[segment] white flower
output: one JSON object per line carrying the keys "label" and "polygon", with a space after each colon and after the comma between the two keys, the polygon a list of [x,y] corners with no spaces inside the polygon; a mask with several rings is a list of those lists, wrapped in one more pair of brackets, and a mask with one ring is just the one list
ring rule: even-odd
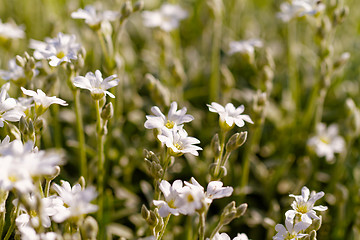
{"label": "white flower", "polygon": [[199,210],[204,207],[206,195],[205,197],[204,189],[200,185],[200,187],[187,182],[185,182],[186,186],[182,189],[182,197],[184,200],[184,204],[179,210],[181,214],[188,215],[194,214],[197,210]]}
{"label": "white flower", "polygon": [[19,229],[21,234],[21,240],[57,240],[59,236],[55,232],[37,233],[36,232],[32,227],[30,227],[26,226],[28,227],[23,227]]}
{"label": "white flower", "polygon": [[69,35],[59,32],[57,37],[52,39],[47,37],[44,42],[39,41],[35,40],[31,40],[30,44],[30,48],[35,49],[34,54],[35,59],[45,59],[50,60],[49,65],[54,67],[58,66],[64,62],[71,62],[71,60],[77,60],[77,56],[79,49],[80,51],[81,45],[76,42],[76,35]]}
{"label": "white flower", "polygon": [[86,9],[79,9],[76,11],[71,13],[71,17],[75,19],[84,19],[86,24],[87,24],[91,27],[99,27],[102,22],[107,21],[114,21],[120,17],[120,13],[115,11],[97,11],[94,6],[90,5],[89,5],[84,8]]}
{"label": "white flower", "polygon": [[96,198],[97,194],[94,187],[88,187],[85,189],[81,188],[80,184],[76,184],[72,188],[68,181],[61,181],[61,186],[57,185],[58,184],[53,184],[53,188],[59,195],[64,204],[63,207],[59,208],[56,213],[52,217],[55,222],[60,223],[70,218],[75,219],[81,218],[85,214],[91,213],[97,211],[98,207],[96,205],[89,203]]}
{"label": "white flower", "polygon": [[244,106],[242,105],[236,108],[234,106],[232,103],[227,103],[225,107],[225,108],[219,104],[215,102],[212,102],[211,105],[207,104],[208,108],[209,106],[209,111],[218,113],[220,117],[220,126],[226,129],[232,128],[235,124],[239,127],[243,127],[245,125],[245,121],[253,124],[253,122],[249,116],[244,114],[240,114],[244,112]]}
{"label": "white flower", "polygon": [[[225,233],[220,233],[222,234],[216,233],[212,239],[211,240],[230,240],[231,238]],[[235,240],[248,240],[248,238],[246,234],[242,233],[243,234],[238,233],[238,235],[234,238],[232,239]],[[210,240],[211,239],[207,238],[206,240]]]}
{"label": "white flower", "polygon": [[20,79],[24,79],[25,77],[24,71],[22,67],[18,66],[15,59],[11,59],[8,63],[8,71],[2,70],[0,70],[0,77],[5,80],[8,81],[10,80],[17,81]]}
{"label": "white flower", "polygon": [[157,106],[152,107],[151,110],[154,115],[148,115],[146,116],[147,120],[145,122],[144,126],[148,129],[155,129],[153,128],[160,129],[164,127],[164,126],[170,129],[172,129],[175,125],[179,127],[184,123],[191,122],[194,118],[192,115],[186,114],[187,108],[186,110],[186,107],[181,108],[183,109],[177,110],[177,103],[172,101],[167,117],[165,116]]}
{"label": "white flower", "polygon": [[159,140],[163,143],[170,149],[172,154],[178,156],[179,156],[185,153],[189,153],[195,156],[198,156],[198,150],[202,150],[202,148],[198,146],[194,145],[195,144],[199,144],[200,142],[199,140],[193,137],[189,137],[187,133],[184,129],[180,128],[176,129],[177,128],[168,129],[164,127],[161,134],[157,136]]}
{"label": "white flower", "polygon": [[304,186],[301,191],[302,195],[295,195],[291,194],[288,196],[292,197],[296,198],[295,199],[291,205],[293,209],[294,210],[289,210],[285,213],[286,217],[292,219],[297,215],[301,216],[301,221],[310,224],[312,223],[312,219],[319,219],[319,218],[316,214],[315,210],[319,211],[323,211],[327,210],[327,206],[314,206],[315,202],[319,199],[324,196],[324,192],[317,192],[319,193],[312,192],[310,196],[310,190],[305,186]]}
{"label": "white flower", "polygon": [[98,70],[96,70],[95,73],[89,72],[84,76],[86,77],[80,76],[78,76],[74,78],[73,82],[74,86],[84,89],[86,89],[90,91],[92,95],[95,99],[101,99],[104,95],[108,95],[112,98],[116,98],[113,94],[106,90],[113,87],[117,86],[119,80],[116,75],[112,75],[104,79],[102,77],[102,73]]}
{"label": "white flower", "polygon": [[263,47],[263,43],[261,40],[257,39],[250,39],[248,40],[238,41],[234,41],[230,42],[229,46],[230,50],[229,50],[228,54],[232,55],[232,54],[240,52],[241,53],[254,54],[255,48],[256,47],[261,48],[259,47]]}
{"label": "white flower", "polygon": [[0,162],[2,167],[0,169],[0,188],[8,190],[12,190],[14,188],[21,192],[26,193],[34,189],[33,180],[34,178],[38,178],[44,176],[53,175],[56,171],[57,166],[63,163],[62,155],[58,153],[50,151],[39,151],[33,148],[33,142],[29,141],[24,144],[19,140],[15,140],[9,143],[6,141],[4,145],[2,142],[0,149]]}
{"label": "white flower", "polygon": [[1,87],[0,98],[0,127],[3,127],[5,121],[15,122],[19,121],[22,116],[25,116],[24,112],[20,110],[22,109],[17,108],[17,103],[15,99],[7,97],[7,92],[8,84],[9,83],[5,84]]}
{"label": "white flower", "polygon": [[307,15],[314,15],[324,10],[326,5],[322,4],[319,0],[293,0],[289,2],[285,2],[280,5],[280,10],[282,11],[277,14],[277,15],[282,21],[287,22],[294,18],[301,17]]}
{"label": "white flower", "polygon": [[180,180],[175,180],[171,186],[169,182],[165,181],[167,180],[162,180],[160,183],[159,187],[163,194],[165,199],[165,201],[161,200],[153,200],[154,205],[159,207],[159,214],[161,217],[165,217],[171,214],[175,215],[175,216],[179,215],[179,208],[185,204],[185,202],[183,198],[182,199],[183,182]]}
{"label": "white flower", "polygon": [[311,137],[307,143],[312,149],[314,149],[318,157],[325,157],[327,162],[332,163],[335,159],[335,153],[341,153],[345,148],[345,142],[342,137],[338,135],[338,128],[336,124],[331,124],[327,129],[325,123],[319,123],[316,127],[316,136]]}
{"label": "white flower", "polygon": [[153,28],[158,27],[167,32],[171,31],[179,26],[179,22],[184,19],[188,16],[187,11],[186,11],[180,7],[181,6],[166,3],[161,6],[159,10],[151,11],[144,11],[142,12],[143,22],[146,27],[148,27]]}
{"label": "white flower", "polygon": [[308,235],[309,234],[298,233],[301,231],[306,229],[311,225],[303,222],[299,222],[294,225],[294,223],[293,219],[288,219],[287,217],[285,220],[285,226],[281,224],[277,224],[274,229],[278,232],[277,233],[273,238],[273,240],[297,240],[304,237]]}
{"label": "white flower", "polygon": [[[220,181],[211,181],[208,185],[205,194],[205,201],[206,203],[211,204],[214,198],[215,199],[219,199],[225,197],[227,197],[231,195],[233,191],[233,188],[231,187],[223,187],[223,183]],[[203,189],[203,187],[192,177],[190,181],[192,185],[194,185]]]}
{"label": "white flower", "polygon": [[46,96],[46,95],[41,89],[37,89],[37,92],[30,90],[24,89],[26,88],[21,87],[21,89],[25,95],[31,96],[34,100],[35,101],[35,105],[36,111],[38,116],[42,114],[48,109],[50,105],[54,104],[58,104],[63,106],[67,106],[68,104],[63,100],[54,96],[50,97]]}
{"label": "white flower", "polygon": [[22,27],[16,26],[16,24],[10,23],[2,23],[1,18],[0,21],[0,40],[1,38],[6,39],[21,39],[25,37],[25,33]]}

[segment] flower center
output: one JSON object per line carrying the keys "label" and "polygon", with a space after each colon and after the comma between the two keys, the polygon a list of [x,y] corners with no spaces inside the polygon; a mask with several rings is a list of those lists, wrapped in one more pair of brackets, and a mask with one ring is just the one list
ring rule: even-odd
{"label": "flower center", "polygon": [[297,234],[295,233],[287,233],[284,239],[284,240],[288,240],[295,239],[295,238]]}
{"label": "flower center", "polygon": [[187,201],[191,203],[192,202],[194,201],[194,197],[190,194],[188,194],[187,199]]}
{"label": "flower center", "polygon": [[175,143],[174,145],[178,150],[182,150],[183,148],[182,144],[180,141],[179,143]]}
{"label": "flower center", "polygon": [[320,141],[326,144],[329,144],[330,142],[329,138],[325,137],[320,137]]}
{"label": "flower center", "polygon": [[175,208],[174,209],[176,208],[174,199],[173,199],[168,202],[168,206],[171,208]]}
{"label": "flower center", "polygon": [[165,125],[168,129],[172,129],[173,128],[175,124],[174,121],[167,120],[167,123]]}
{"label": "flower center", "polygon": [[31,210],[29,213],[30,216],[32,217],[36,217],[37,216],[37,212],[35,210]]}
{"label": "flower center", "polygon": [[7,177],[9,178],[8,179],[13,183],[15,183],[18,179],[15,175],[11,175]]}
{"label": "flower center", "polygon": [[297,207],[297,211],[303,214],[307,213],[308,211],[307,206],[305,205],[298,205]]}
{"label": "flower center", "polygon": [[61,51],[57,53],[56,56],[57,58],[62,59],[64,56],[65,58],[65,53],[62,51]]}

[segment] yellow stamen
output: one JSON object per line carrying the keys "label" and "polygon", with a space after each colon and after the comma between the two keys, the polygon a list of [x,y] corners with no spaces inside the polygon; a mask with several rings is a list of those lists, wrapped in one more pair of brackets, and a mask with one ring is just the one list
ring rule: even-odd
{"label": "yellow stamen", "polygon": [[172,129],[174,127],[175,123],[173,121],[167,120],[167,123],[165,125],[168,129]]}

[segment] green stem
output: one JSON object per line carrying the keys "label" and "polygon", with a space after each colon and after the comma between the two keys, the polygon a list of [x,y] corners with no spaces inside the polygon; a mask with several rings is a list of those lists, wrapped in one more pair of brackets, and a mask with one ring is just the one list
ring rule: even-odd
{"label": "green stem", "polygon": [[101,100],[96,100],[95,106],[96,106],[97,123],[96,127],[97,135],[97,139],[98,161],[98,180],[97,184],[99,197],[98,200],[98,206],[99,208],[97,214],[98,220],[100,227],[100,237],[102,237],[104,233],[103,215],[104,187],[104,177],[105,173],[104,168],[105,161],[104,154],[104,138],[102,130],[101,118],[100,111],[100,105],[99,101]]}
{"label": "green stem", "polygon": [[3,240],[8,240],[12,234],[15,228],[15,221],[18,215],[19,211],[20,207],[19,209],[20,201],[18,201],[18,203],[14,212],[14,215],[12,219],[11,220],[11,224]]}
{"label": "green stem", "polygon": [[77,89],[73,91],[75,106],[76,119],[77,131],[79,146],[80,166],[81,176],[83,176],[86,180],[88,176],[87,173],[87,161],[86,157],[85,140],[83,125],[81,108],[80,99],[80,93],[78,89]]}
{"label": "green stem", "polygon": [[41,197],[44,198],[45,197],[42,186],[41,179],[39,179],[38,182],[38,186]]}
{"label": "green stem", "polygon": [[222,222],[220,220],[219,222],[213,231],[210,236],[210,239],[214,239],[213,238],[218,231],[219,233],[220,229],[224,226],[220,223]]}
{"label": "green stem", "polygon": [[171,214],[169,214],[166,218],[164,224],[164,225],[160,233],[158,238],[157,239],[157,240],[161,240],[164,234],[168,223],[171,216]]}
{"label": "green stem", "polygon": [[[211,67],[210,88],[209,96],[210,98],[210,102],[214,102],[213,101],[217,102],[219,98],[220,91],[220,81],[219,77],[220,73],[219,69],[220,67],[220,50],[221,40],[222,24],[221,13],[215,13],[213,37],[211,59]],[[218,10],[214,9],[214,13]]]}
{"label": "green stem", "polygon": [[45,190],[45,197],[48,197],[49,196],[50,188],[51,184],[50,186],[51,180],[50,179],[46,179]]}
{"label": "green stem", "polygon": [[97,33],[100,43],[103,54],[104,54],[106,66],[111,67],[111,61],[109,53],[103,36],[101,30],[98,30]]}
{"label": "green stem", "polygon": [[204,211],[200,213],[199,224],[199,240],[204,240],[205,238],[205,220],[206,212]]}
{"label": "green stem", "polygon": [[[287,37],[287,51],[288,69],[289,87],[291,95],[294,105],[294,111],[296,112],[299,108],[299,87],[297,75],[297,65],[296,60],[293,53],[293,49],[295,48],[294,43],[296,43],[296,22],[290,21],[287,26],[288,26]],[[294,119],[296,119],[296,116],[294,116]]]}

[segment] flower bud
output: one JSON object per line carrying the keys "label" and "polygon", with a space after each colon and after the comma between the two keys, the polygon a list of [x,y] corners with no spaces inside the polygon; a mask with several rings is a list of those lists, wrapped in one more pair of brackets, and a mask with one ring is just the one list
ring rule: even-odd
{"label": "flower bud", "polygon": [[315,230],[312,230],[310,233],[310,240],[316,240],[316,235],[317,235]]}
{"label": "flower bud", "polygon": [[16,60],[16,64],[21,67],[24,67],[26,63],[25,59],[18,55],[16,55],[15,60]]}
{"label": "flower bud", "polygon": [[142,0],[140,0],[136,2],[133,6],[133,10],[134,12],[139,11],[141,11],[144,7],[144,1]]}
{"label": "flower bud", "polygon": [[81,232],[84,240],[85,239],[92,240],[96,240],[97,235],[98,231],[98,224],[96,220],[92,217],[91,216],[87,216],[84,221],[82,225],[81,226]]}
{"label": "flower bud", "polygon": [[35,130],[34,125],[32,120],[30,118],[28,125],[28,133],[31,135],[35,133]]}
{"label": "flower bud", "polygon": [[123,21],[130,16],[130,15],[133,11],[132,6],[130,1],[126,1],[122,6],[121,11],[121,16],[120,20],[121,22]]}
{"label": "flower bud", "polygon": [[20,120],[19,121],[19,129],[22,134],[26,135],[28,132],[28,125],[26,121],[24,116],[21,116]]}
{"label": "flower bud", "polygon": [[114,111],[113,106],[111,102],[107,103],[109,104],[106,104],[101,113],[101,118],[104,120],[108,120],[112,118],[114,113]]}
{"label": "flower bud", "polygon": [[350,57],[350,53],[348,52],[344,52],[340,57],[340,58],[335,61],[333,65],[333,69],[335,70],[341,67],[347,63]]}
{"label": "flower bud", "polygon": [[212,139],[211,144],[211,148],[214,154],[215,159],[219,158],[220,156],[221,148],[219,139],[219,135],[217,134],[215,134]]}
{"label": "flower bud", "polygon": [[143,204],[141,208],[141,213],[142,217],[146,220],[148,220],[150,216],[150,211],[146,208],[147,207]]}
{"label": "flower bud", "polygon": [[158,223],[158,219],[154,211],[150,211],[150,214],[148,220],[147,218],[147,222],[150,226],[155,227]]}
{"label": "flower bud", "polygon": [[322,218],[323,217],[319,216],[319,219],[314,219],[312,223],[313,226],[315,231],[318,231],[320,228],[322,224]]}
{"label": "flower bud", "polygon": [[45,178],[47,181],[51,181],[57,177],[60,173],[61,170],[59,166],[55,166],[55,172],[53,174],[45,176]]}
{"label": "flower bud", "polygon": [[85,189],[86,185],[86,182],[84,176],[81,176],[78,181],[79,184],[81,185],[82,189]]}
{"label": "flower bud", "polygon": [[241,204],[238,208],[237,206],[236,212],[236,216],[237,218],[245,214],[246,211],[248,206],[247,203],[245,203]]}
{"label": "flower bud", "polygon": [[39,132],[43,129],[44,125],[44,120],[41,118],[37,118],[34,123],[34,127],[37,132]]}
{"label": "flower bud", "polygon": [[244,132],[236,133],[235,134],[231,136],[226,145],[226,151],[231,152],[235,150],[244,144],[247,138],[247,131]]}

